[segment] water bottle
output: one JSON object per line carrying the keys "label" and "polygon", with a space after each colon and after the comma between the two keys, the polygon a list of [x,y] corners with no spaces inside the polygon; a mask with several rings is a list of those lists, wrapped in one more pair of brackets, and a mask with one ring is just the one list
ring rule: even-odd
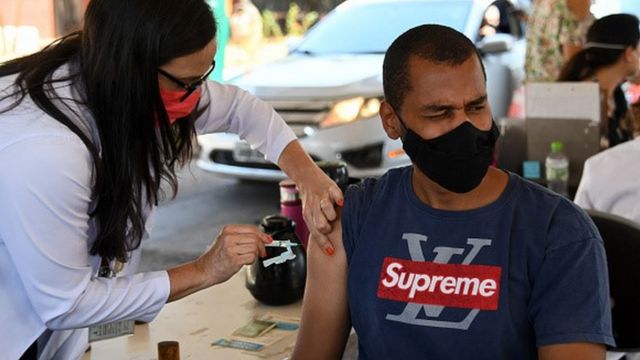
{"label": "water bottle", "polygon": [[295,232],[306,250],[309,235],[309,231],[303,218],[302,203],[299,193],[295,184],[291,179],[285,179],[279,183],[280,191],[280,214],[289,218],[295,223]]}
{"label": "water bottle", "polygon": [[566,197],[568,196],[569,161],[567,157],[563,152],[563,143],[559,141],[555,141],[551,143],[551,151],[547,156],[545,160],[545,167],[547,186],[549,189],[557,193]]}

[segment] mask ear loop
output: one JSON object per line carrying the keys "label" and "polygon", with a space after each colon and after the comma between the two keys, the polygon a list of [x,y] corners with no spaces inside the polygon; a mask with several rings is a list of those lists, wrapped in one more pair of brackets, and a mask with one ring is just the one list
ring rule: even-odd
{"label": "mask ear loop", "polygon": [[397,110],[392,107],[390,108],[393,110],[394,114],[399,121],[399,122],[401,126],[404,131],[404,133],[401,137],[401,140],[404,141],[408,132],[408,128],[404,122],[402,118],[399,114]]}

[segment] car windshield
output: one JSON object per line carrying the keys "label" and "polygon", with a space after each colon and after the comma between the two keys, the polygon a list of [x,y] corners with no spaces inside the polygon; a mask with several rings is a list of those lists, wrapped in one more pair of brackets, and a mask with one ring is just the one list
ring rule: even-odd
{"label": "car windshield", "polygon": [[449,26],[463,32],[472,3],[468,1],[452,1],[411,2],[393,2],[360,4],[343,8],[339,8],[328,16],[309,32],[296,51],[311,54],[354,53],[384,53],[394,39],[409,28],[428,23],[436,23]]}
{"label": "car windshield", "polygon": [[640,14],[640,2],[637,0],[623,0],[621,3],[621,12],[633,14],[637,16]]}

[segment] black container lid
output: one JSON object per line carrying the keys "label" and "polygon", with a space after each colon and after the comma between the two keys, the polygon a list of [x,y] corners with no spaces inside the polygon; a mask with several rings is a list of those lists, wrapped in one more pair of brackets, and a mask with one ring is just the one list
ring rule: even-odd
{"label": "black container lid", "polygon": [[290,218],[280,215],[270,215],[263,218],[260,226],[266,234],[270,234],[286,230],[293,230],[294,226],[293,222]]}
{"label": "black container lid", "polygon": [[317,166],[325,172],[329,178],[331,178],[338,186],[342,188],[348,184],[349,177],[347,165],[344,161],[334,161],[322,160],[316,162]]}

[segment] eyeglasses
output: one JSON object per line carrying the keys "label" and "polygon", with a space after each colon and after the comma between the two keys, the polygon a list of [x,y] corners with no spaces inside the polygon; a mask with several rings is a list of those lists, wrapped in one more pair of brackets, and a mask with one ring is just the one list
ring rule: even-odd
{"label": "eyeglasses", "polygon": [[181,102],[183,101],[197,89],[201,86],[203,82],[207,79],[214,69],[216,64],[215,60],[213,60],[211,66],[204,75],[194,82],[190,84],[186,84],[167,72],[160,68],[158,68],[158,72],[170,80],[174,82],[174,83],[187,91],[179,100]]}

